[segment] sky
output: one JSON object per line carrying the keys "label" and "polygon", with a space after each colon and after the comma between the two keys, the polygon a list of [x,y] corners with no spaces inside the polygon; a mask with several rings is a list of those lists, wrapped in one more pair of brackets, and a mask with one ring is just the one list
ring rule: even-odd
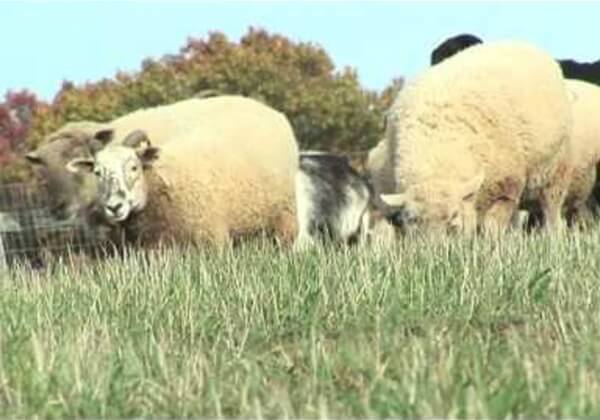
{"label": "sky", "polygon": [[251,26],[260,27],[298,41],[314,42],[326,50],[338,68],[350,66],[356,69],[362,85],[371,89],[381,90],[395,77],[412,77],[428,66],[432,49],[447,37],[466,32],[473,33],[486,40],[521,39],[538,44],[556,58],[572,58],[582,62],[600,60],[600,1],[590,2],[509,1],[501,2],[370,1],[183,1],[131,0],[25,1],[1,0],[0,8],[0,95],[10,89],[27,88],[43,99],[52,100],[64,80],[82,83],[112,76],[118,71],[138,71],[143,59],[177,53],[189,37],[200,38],[215,30],[225,33],[230,40],[237,41]]}

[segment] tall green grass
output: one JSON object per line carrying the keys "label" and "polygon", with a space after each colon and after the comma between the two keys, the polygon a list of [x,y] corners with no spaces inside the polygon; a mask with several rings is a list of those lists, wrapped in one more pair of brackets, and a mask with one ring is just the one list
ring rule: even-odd
{"label": "tall green grass", "polygon": [[440,242],[417,238],[407,239],[391,247],[321,248],[299,253],[285,252],[264,244],[253,244],[222,252],[186,249],[131,253],[128,257],[79,266],[57,263],[40,273],[17,268],[0,279],[0,417],[128,417],[137,416],[200,417],[485,417],[600,416],[600,233],[595,230],[559,238],[511,234],[499,241],[454,239]]}

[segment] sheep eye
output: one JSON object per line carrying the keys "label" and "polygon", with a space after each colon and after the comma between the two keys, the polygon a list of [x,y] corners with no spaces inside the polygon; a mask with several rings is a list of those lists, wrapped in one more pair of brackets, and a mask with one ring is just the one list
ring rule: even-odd
{"label": "sheep eye", "polygon": [[131,170],[134,172],[136,172],[138,170],[138,166],[137,165],[133,165],[135,166],[132,166]]}
{"label": "sheep eye", "polygon": [[101,175],[101,171],[99,169],[95,169],[97,170],[94,170],[94,175],[98,177],[102,176]]}

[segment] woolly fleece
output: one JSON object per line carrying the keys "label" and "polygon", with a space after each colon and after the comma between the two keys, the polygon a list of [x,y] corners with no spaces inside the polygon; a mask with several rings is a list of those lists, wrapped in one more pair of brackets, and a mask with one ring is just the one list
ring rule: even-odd
{"label": "woolly fleece", "polygon": [[[153,126],[151,110],[144,115],[152,121],[145,123],[140,120],[133,126],[146,130],[152,143],[160,146],[159,158],[145,172],[149,186],[148,202],[145,209],[126,222],[125,226],[137,241],[150,245],[165,241],[224,244],[233,239],[262,232],[271,233],[282,242],[289,243],[296,237],[297,226],[295,216],[295,175],[298,169],[299,153],[292,127],[284,115],[255,100],[237,96],[220,96],[201,100],[193,100],[196,111],[182,118],[178,117],[162,135],[164,126]],[[183,123],[178,123],[192,118],[186,130]],[[117,121],[112,126],[122,127]]]}
{"label": "woolly fleece", "polygon": [[393,162],[388,145],[388,142],[383,139],[374,147],[369,151],[367,159],[366,168],[367,175],[371,181],[376,194],[389,193],[395,192]]}
{"label": "woolly fleece", "polygon": [[565,203],[565,209],[568,219],[576,216],[590,196],[597,178],[597,166],[600,162],[600,87],[590,83],[578,80],[568,79],[565,82],[569,91],[572,103],[573,117],[573,131],[571,139],[572,159],[572,179]]}
{"label": "woolly fleece", "polygon": [[400,92],[391,108],[385,141],[391,152],[396,192],[403,193],[404,208],[413,220],[418,220],[426,226],[448,228],[471,232],[480,224],[487,230],[497,231],[506,228],[522,194],[527,203],[540,206],[550,227],[557,225],[569,178],[568,155],[572,121],[569,101],[559,66],[547,53],[527,43],[506,41],[476,45],[428,69]]}

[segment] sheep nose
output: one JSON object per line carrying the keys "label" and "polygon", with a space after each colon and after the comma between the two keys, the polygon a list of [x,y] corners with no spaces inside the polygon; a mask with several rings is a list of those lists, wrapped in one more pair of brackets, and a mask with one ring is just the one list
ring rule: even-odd
{"label": "sheep nose", "polygon": [[405,216],[403,212],[401,211],[395,211],[395,212],[388,214],[387,217],[388,221],[393,225],[399,228],[404,228],[405,226]]}
{"label": "sheep nose", "polygon": [[122,204],[120,203],[116,203],[118,204],[108,205],[106,206],[109,211],[114,214],[116,214],[122,206]]}

